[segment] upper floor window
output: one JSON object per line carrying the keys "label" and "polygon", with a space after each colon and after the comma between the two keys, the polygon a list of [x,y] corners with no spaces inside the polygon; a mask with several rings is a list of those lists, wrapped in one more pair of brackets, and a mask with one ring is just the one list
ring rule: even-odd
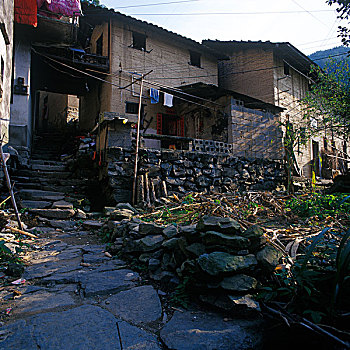
{"label": "upper floor window", "polygon": [[136,33],[138,32],[133,32],[133,40],[132,47],[139,50],[146,51],[146,35],[144,34]]}
{"label": "upper floor window", "polygon": [[196,52],[190,51],[190,60],[189,64],[193,66],[199,67],[200,69],[201,65],[201,54]]}
{"label": "upper floor window", "polygon": [[288,63],[286,62],[284,62],[284,75],[285,75],[289,76],[290,74],[290,67]]}

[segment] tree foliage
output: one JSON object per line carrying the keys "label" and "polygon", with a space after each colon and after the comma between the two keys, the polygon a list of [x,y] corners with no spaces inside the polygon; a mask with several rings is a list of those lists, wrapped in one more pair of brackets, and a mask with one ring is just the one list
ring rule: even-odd
{"label": "tree foliage", "polygon": [[[336,11],[339,13],[338,18],[348,22],[348,26],[350,23],[350,1],[348,0],[328,0],[325,2],[329,5],[337,5],[338,7]],[[350,46],[350,29],[345,26],[339,26],[338,29],[339,29],[339,33],[342,39],[343,44],[346,46]]]}
{"label": "tree foliage", "polygon": [[[312,84],[310,89],[303,101],[305,111],[303,120],[304,126],[308,132],[312,134],[324,131],[343,138],[348,138],[350,135],[350,64],[348,60],[334,61],[336,60],[328,60],[323,70],[318,66],[313,66],[312,71],[317,77],[316,81]],[[307,140],[307,135],[304,136]]]}

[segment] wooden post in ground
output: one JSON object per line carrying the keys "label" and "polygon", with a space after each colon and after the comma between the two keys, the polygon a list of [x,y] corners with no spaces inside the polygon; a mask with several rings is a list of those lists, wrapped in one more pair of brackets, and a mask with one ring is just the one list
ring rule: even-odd
{"label": "wooden post in ground", "polygon": [[138,162],[139,145],[140,133],[140,124],[141,120],[142,102],[143,82],[143,76],[144,78],[143,74],[141,78],[140,95],[139,100],[138,119],[137,124],[136,143],[135,158],[134,169],[133,190],[132,196],[133,196],[132,200],[132,204],[135,205],[136,201],[136,186],[137,182]]}

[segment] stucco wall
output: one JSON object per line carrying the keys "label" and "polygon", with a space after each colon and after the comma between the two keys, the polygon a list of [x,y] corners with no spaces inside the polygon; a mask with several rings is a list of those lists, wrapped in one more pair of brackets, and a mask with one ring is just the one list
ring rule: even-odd
{"label": "stucco wall", "polygon": [[14,67],[14,81],[16,85],[18,77],[24,78],[24,85],[28,85],[28,94],[25,95],[13,94],[13,102],[11,106],[11,116],[10,125],[11,133],[9,142],[15,146],[20,146],[29,147],[30,141],[32,116],[32,112],[30,90],[31,76],[30,72],[31,62],[31,43],[26,39],[16,39],[14,47],[15,62]]}
{"label": "stucco wall", "polygon": [[[0,8],[0,24],[4,24],[4,34],[0,30],[0,63],[3,59],[4,65],[4,73],[0,85],[2,85],[2,98],[0,98],[0,130],[1,136],[5,136],[4,143],[8,142],[9,125],[10,115],[11,84],[12,72],[12,65],[13,43],[13,7],[14,2],[10,0],[2,0]],[[9,44],[5,42],[5,38],[10,40]]]}

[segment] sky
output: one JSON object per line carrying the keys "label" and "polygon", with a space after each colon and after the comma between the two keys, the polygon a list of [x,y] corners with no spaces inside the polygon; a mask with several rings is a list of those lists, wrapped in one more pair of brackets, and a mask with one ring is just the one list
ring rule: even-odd
{"label": "sky", "polygon": [[157,25],[200,42],[204,39],[268,41],[277,42],[289,42],[308,55],[314,52],[331,48],[341,45],[341,41],[337,36],[337,27],[341,23],[337,18],[336,7],[327,5],[324,0],[198,0],[101,0],[102,4],[109,8],[113,8],[121,12]]}

